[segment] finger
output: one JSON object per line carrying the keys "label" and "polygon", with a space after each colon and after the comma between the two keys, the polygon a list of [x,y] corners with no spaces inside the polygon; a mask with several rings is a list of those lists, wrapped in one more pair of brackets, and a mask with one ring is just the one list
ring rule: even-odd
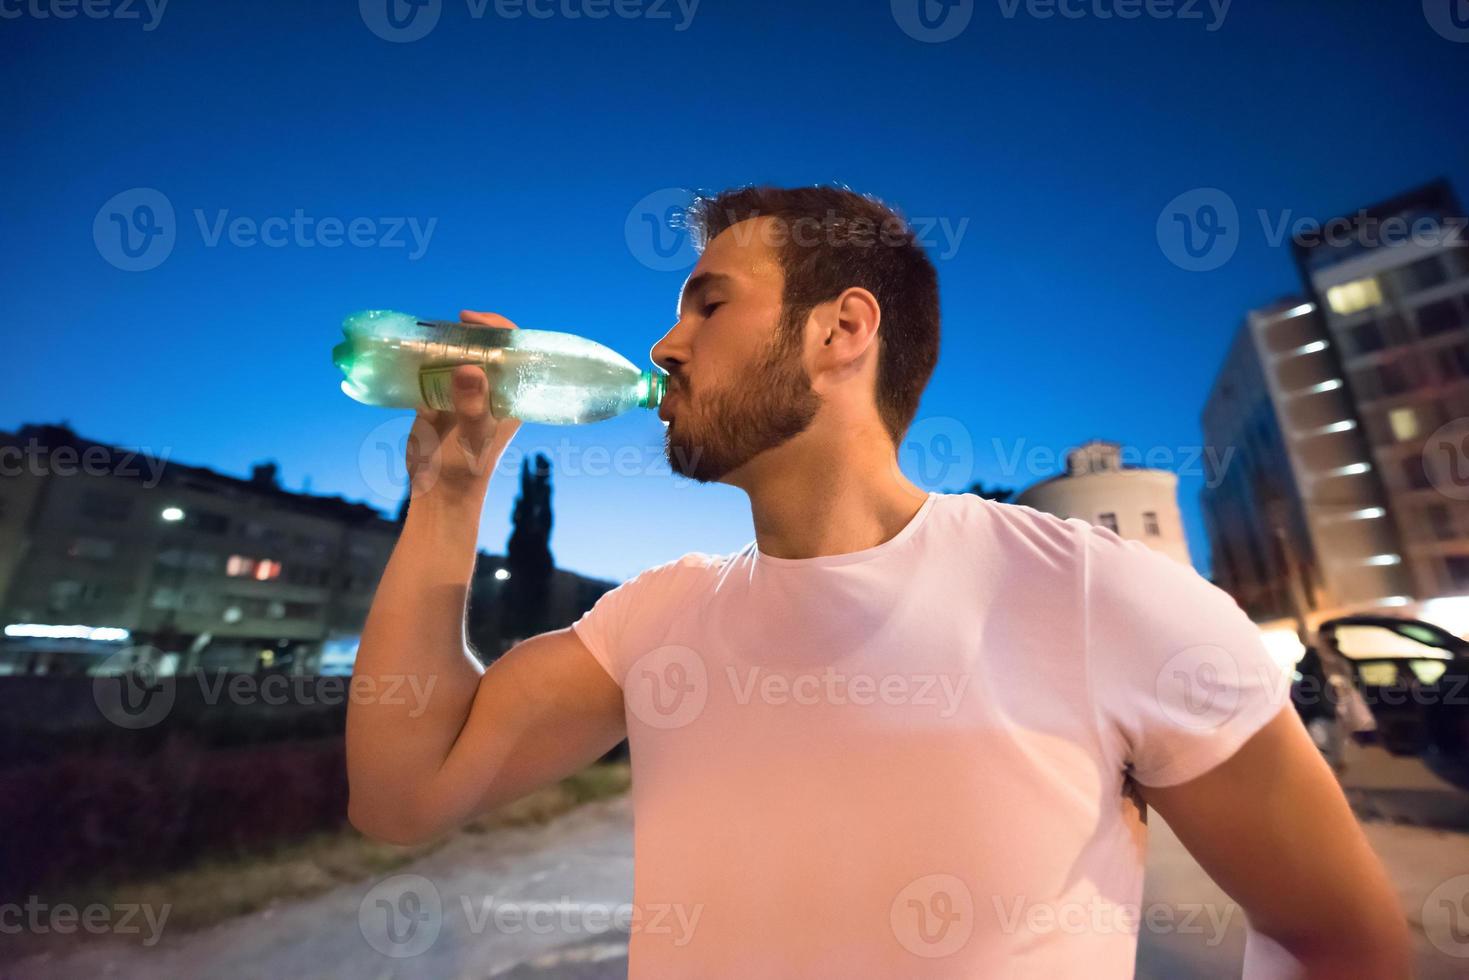
{"label": "finger", "polygon": [[495,313],[466,310],[462,310],[460,314],[461,322],[478,325],[508,329],[517,329],[517,325],[506,317]]}
{"label": "finger", "polygon": [[461,365],[455,369],[452,375],[452,389],[451,398],[456,419],[461,424],[479,424],[485,422],[490,416],[488,392],[488,380],[483,369],[474,365]]}

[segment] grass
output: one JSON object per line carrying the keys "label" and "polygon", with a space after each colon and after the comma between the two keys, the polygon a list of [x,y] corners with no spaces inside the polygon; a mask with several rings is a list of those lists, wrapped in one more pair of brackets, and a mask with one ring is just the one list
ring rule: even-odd
{"label": "grass", "polygon": [[[59,899],[81,908],[93,903],[115,906],[125,904],[171,905],[165,933],[196,930],[263,909],[276,902],[306,898],[342,884],[378,876],[436,851],[463,834],[484,835],[501,828],[540,825],[582,804],[623,794],[631,783],[628,763],[599,763],[550,787],[546,787],[470,823],[457,833],[427,844],[405,847],[373,841],[350,828],[321,834],[264,852],[208,860],[188,868],[120,883],[91,882],[67,890]],[[28,938],[45,946],[55,935],[28,937],[23,934],[6,942]],[[80,930],[63,938],[71,945],[89,934]],[[10,954],[36,951],[11,949]]]}

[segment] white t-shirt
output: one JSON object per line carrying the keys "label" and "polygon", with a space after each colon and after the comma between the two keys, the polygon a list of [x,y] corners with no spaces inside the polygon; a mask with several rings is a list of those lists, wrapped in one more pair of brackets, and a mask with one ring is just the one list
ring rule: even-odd
{"label": "white t-shirt", "polygon": [[1182,783],[1220,764],[1287,703],[1288,675],[1265,653],[1258,631],[1231,599],[1188,568],[1101,528],[967,495],[931,494],[907,527],[876,548],[797,561],[763,555],[754,543],[728,557],[693,554],[647,571],[603,596],[573,629],[623,690],[633,771],[635,882],[629,966],[636,977],[1129,977],[1133,972],[1146,843],[1144,813],[1126,778],[1157,787]]}

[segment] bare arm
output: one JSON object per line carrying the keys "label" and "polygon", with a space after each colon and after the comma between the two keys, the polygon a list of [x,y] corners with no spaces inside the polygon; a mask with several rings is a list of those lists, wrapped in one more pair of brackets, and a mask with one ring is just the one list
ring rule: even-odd
{"label": "bare arm", "polygon": [[1202,867],[1243,907],[1252,928],[1282,947],[1299,965],[1298,975],[1307,978],[1403,978],[1411,975],[1409,938],[1394,888],[1361,831],[1331,771],[1309,739],[1293,708],[1287,706],[1227,761],[1196,779],[1171,787],[1141,787],[1145,800],[1161,814]]}
{"label": "bare arm", "polygon": [[[478,812],[513,799],[580,769],[612,748],[625,734],[621,691],[569,629],[550,632],[521,643],[485,671],[467,649],[464,615],[475,557],[480,514],[490,475],[519,423],[490,416],[484,373],[469,367],[455,374],[455,412],[420,413],[410,438],[409,463],[413,494],[403,532],[379,584],[362,636],[347,717],[347,758],[350,789],[349,818],[365,834],[403,844],[436,836]],[[491,327],[514,327],[501,316],[464,312],[462,319]]]}

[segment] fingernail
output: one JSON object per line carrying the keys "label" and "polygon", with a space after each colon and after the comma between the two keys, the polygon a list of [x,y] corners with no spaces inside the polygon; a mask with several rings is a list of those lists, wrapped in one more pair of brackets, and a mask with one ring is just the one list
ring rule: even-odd
{"label": "fingernail", "polygon": [[479,380],[477,375],[467,372],[455,373],[454,383],[460,390],[468,392],[476,390],[479,386]]}

